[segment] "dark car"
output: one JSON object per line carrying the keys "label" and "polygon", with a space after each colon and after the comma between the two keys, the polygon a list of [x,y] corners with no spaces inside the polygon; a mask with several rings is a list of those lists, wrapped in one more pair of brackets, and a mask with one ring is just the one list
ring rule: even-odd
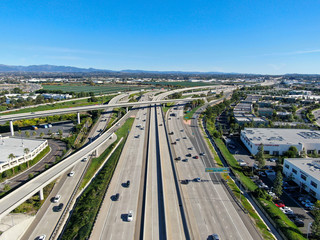
{"label": "dark car", "polygon": [[169,135],[173,135],[175,133],[171,132],[170,131]]}
{"label": "dark car", "polygon": [[172,144],[176,144],[176,142],[172,142]]}
{"label": "dark car", "polygon": [[303,220],[302,220],[298,218],[297,217],[294,221],[295,225],[298,227],[304,227],[304,223]]}
{"label": "dark car", "polygon": [[64,205],[65,204],[61,203],[57,206],[57,211],[59,212],[63,209]]}
{"label": "dark car", "polygon": [[126,183],[126,187],[129,187],[130,185],[130,181],[129,179]]}
{"label": "dark car", "polygon": [[183,180],[182,181],[183,184],[188,184],[189,182],[189,180],[187,179]]}
{"label": "dark car", "polygon": [[190,153],[186,155],[187,157],[191,157],[191,153]]}
{"label": "dark car", "polygon": [[114,195],[113,199],[114,201],[118,201],[119,199],[120,194],[118,193]]}
{"label": "dark car", "polygon": [[177,161],[181,160],[181,157],[176,157],[175,160],[177,160]]}

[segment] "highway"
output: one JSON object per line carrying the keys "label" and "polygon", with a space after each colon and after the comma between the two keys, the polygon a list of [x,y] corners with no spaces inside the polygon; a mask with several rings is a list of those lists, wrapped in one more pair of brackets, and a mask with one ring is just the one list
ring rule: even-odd
{"label": "highway", "polygon": [[[76,174],[72,177],[67,177],[67,174],[64,174],[58,181],[52,192],[42,208],[37,214],[35,219],[31,225],[22,238],[22,240],[33,239],[42,234],[53,237],[52,234],[63,212],[63,211],[57,212],[57,205],[60,203],[64,203],[64,209],[69,201],[72,194],[78,183],[82,179],[81,177],[87,166],[89,161],[85,163],[81,162],[77,163],[72,169]],[[89,134],[89,138],[95,139],[102,134],[102,130],[104,130],[107,125],[108,121],[106,120],[110,119],[112,113],[107,111],[101,114],[100,118]],[[112,104],[117,102],[121,99],[127,95],[125,94],[121,94],[111,99],[109,103]],[[61,200],[57,204],[50,202],[50,198],[58,194],[61,195]],[[117,140],[116,135],[109,141],[108,146]]]}
{"label": "highway", "polygon": [[[209,158],[213,158],[208,150],[203,149],[198,139],[193,141],[190,140],[194,138],[193,125],[188,127],[183,123],[183,107],[178,107],[180,108],[174,112],[178,115],[168,120],[169,131],[173,131],[174,135],[170,135],[172,141],[178,144],[173,145],[176,157],[181,157],[182,160],[176,162],[177,169],[180,180],[189,180],[189,184],[182,184],[182,192],[188,214],[189,224],[192,234],[192,239],[207,239],[212,233],[218,233],[221,239],[260,239],[252,236],[247,229],[234,206],[233,202],[227,195],[223,187],[217,178],[211,178],[208,173],[205,173],[205,168],[204,157],[199,155],[202,150]],[[200,178],[199,183],[195,178]],[[191,154],[190,158],[187,154]],[[198,155],[198,159],[194,158]]]}
{"label": "highway", "polygon": [[77,107],[66,108],[51,110],[27,113],[22,113],[5,115],[1,115],[0,118],[0,123],[4,123],[8,121],[14,121],[24,119],[36,118],[55,115],[59,115],[66,114],[82,112],[96,110],[102,110],[108,108],[108,109],[112,108],[136,106],[137,107],[144,105],[157,104],[180,101],[185,102],[198,99],[199,98],[186,98],[184,99],[177,99],[163,100],[153,101],[135,102],[131,102],[117,103],[105,105],[101,104],[85,106]]}
{"label": "highway", "polygon": [[[99,213],[90,238],[93,239],[133,239],[133,237],[140,234],[140,227],[139,229],[140,220],[138,211],[140,199],[141,187],[143,184],[143,168],[144,154],[146,147],[145,142],[147,130],[148,110],[147,108],[143,108],[134,111],[135,115],[135,119],[117,166],[111,181],[106,195]],[[127,222],[127,215],[130,210],[133,212],[133,218],[132,222]],[[114,201],[113,196],[118,192],[120,196],[118,201]],[[130,187],[125,186],[128,179],[130,182]],[[145,95],[142,100],[147,97]]]}

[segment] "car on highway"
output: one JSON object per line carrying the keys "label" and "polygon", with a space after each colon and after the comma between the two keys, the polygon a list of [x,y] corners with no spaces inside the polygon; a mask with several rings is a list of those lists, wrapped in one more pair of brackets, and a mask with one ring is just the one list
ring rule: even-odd
{"label": "car on highway", "polygon": [[177,138],[176,141],[180,141],[180,138]]}
{"label": "car on highway", "polygon": [[114,201],[118,201],[120,196],[120,194],[118,193],[114,195],[113,198]]}
{"label": "car on highway", "polygon": [[184,129],[179,130],[182,132],[184,132]]}
{"label": "car on highway", "polygon": [[181,160],[184,162],[188,162],[188,159],[187,158],[185,159]]}
{"label": "car on highway", "polygon": [[88,159],[89,158],[85,157],[82,159],[82,162],[86,162]]}
{"label": "car on highway", "polygon": [[207,155],[203,152],[199,154],[201,155],[199,156],[203,156]]}
{"label": "car on highway", "polygon": [[59,212],[63,209],[64,205],[65,204],[61,203],[57,206],[57,211]]}
{"label": "car on highway", "polygon": [[175,132],[170,132],[169,135],[173,135],[174,133]]}
{"label": "car on highway", "polygon": [[189,147],[188,150],[193,150],[193,147]]}
{"label": "car on highway", "polygon": [[184,136],[183,139],[187,139],[188,138]]}
{"label": "car on highway", "polygon": [[218,234],[212,234],[212,239],[215,240],[219,240],[220,239]]}
{"label": "car on highway", "polygon": [[135,138],[139,138],[141,136],[139,134],[135,136]]}
{"label": "car on highway", "polygon": [[172,144],[176,144],[176,142],[172,142]]}
{"label": "car on highway", "polygon": [[183,180],[180,182],[183,184],[188,184],[189,182],[189,180],[187,179]]}
{"label": "car on highway", "polygon": [[175,160],[177,160],[177,161],[181,160],[181,157],[176,157]]}
{"label": "car on highway", "polygon": [[130,185],[130,181],[129,179],[126,183],[126,184],[127,189]]}
{"label": "car on highway", "polygon": [[61,195],[56,195],[53,200],[54,203],[56,203],[60,201],[61,197]]}
{"label": "car on highway", "polygon": [[127,217],[127,221],[130,222],[133,220],[133,213],[131,209],[128,213]]}
{"label": "car on highway", "polygon": [[201,180],[201,178],[199,177],[195,179],[196,182],[200,182]]}
{"label": "car on highway", "polygon": [[198,159],[200,157],[196,155],[196,156],[193,157],[196,159]]}
{"label": "car on highway", "polygon": [[192,156],[190,152],[189,154],[185,155],[188,157],[191,157]]}
{"label": "car on highway", "polygon": [[159,126],[162,126],[162,123],[160,123]]}
{"label": "car on highway", "polygon": [[45,240],[46,239],[46,235],[44,234],[42,235],[41,235],[36,239],[41,240]]}
{"label": "car on highway", "polygon": [[74,171],[70,171],[72,172],[68,173],[69,178],[70,177],[74,176],[75,172]]}

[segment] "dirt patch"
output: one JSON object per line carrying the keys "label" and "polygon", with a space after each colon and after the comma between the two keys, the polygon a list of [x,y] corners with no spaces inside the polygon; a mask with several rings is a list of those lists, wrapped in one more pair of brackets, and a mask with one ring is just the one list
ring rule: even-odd
{"label": "dirt patch", "polygon": [[191,125],[191,120],[183,120],[183,122],[187,125]]}

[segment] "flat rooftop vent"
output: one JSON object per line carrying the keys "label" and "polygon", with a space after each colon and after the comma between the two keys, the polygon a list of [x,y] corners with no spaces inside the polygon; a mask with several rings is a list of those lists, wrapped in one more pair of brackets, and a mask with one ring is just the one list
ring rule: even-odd
{"label": "flat rooftop vent", "polygon": [[306,139],[320,139],[320,134],[316,132],[301,132],[297,134]]}

